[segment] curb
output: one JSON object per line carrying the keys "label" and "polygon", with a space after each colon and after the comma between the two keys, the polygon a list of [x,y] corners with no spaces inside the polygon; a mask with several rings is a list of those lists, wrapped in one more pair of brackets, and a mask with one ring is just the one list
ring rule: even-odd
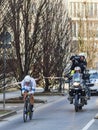
{"label": "curb", "polygon": [[[20,99],[11,98],[9,99],[8,99],[4,102],[7,103],[24,103],[24,101]],[[34,98],[34,102],[37,103],[46,103],[47,101],[48,100],[35,99]],[[0,101],[0,103],[3,103],[3,101]]]}
{"label": "curb", "polygon": [[0,116],[0,120],[2,120],[3,119],[11,116],[17,114],[17,112],[16,111],[13,111],[9,112]]}
{"label": "curb", "polygon": [[98,113],[97,113],[94,118],[94,119],[98,119]]}

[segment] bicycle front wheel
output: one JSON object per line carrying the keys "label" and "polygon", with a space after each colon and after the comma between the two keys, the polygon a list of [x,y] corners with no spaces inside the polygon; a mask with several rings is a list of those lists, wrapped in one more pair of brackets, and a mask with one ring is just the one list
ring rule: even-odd
{"label": "bicycle front wheel", "polygon": [[25,102],[23,110],[23,121],[26,122],[28,117],[27,106]]}
{"label": "bicycle front wheel", "polygon": [[29,119],[32,120],[33,114],[32,108],[30,103],[29,108]]}

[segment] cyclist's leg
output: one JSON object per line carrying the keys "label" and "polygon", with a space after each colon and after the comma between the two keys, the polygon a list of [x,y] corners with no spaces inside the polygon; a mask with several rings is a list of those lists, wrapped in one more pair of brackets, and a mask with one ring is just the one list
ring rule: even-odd
{"label": "cyclist's leg", "polygon": [[24,92],[23,95],[23,99],[25,102],[26,97],[28,93],[26,92]]}
{"label": "cyclist's leg", "polygon": [[24,107],[25,107],[24,112],[27,113],[27,108],[28,110],[27,106],[26,95],[27,97],[27,92],[24,92],[23,95]]}
{"label": "cyclist's leg", "polygon": [[33,111],[34,105],[34,95],[32,93],[30,96],[30,102],[32,111]]}

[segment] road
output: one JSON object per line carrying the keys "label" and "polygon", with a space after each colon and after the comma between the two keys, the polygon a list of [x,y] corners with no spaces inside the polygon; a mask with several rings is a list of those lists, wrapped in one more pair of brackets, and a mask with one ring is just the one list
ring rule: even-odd
{"label": "road", "polygon": [[91,97],[91,100],[88,101],[88,105],[84,106],[83,110],[79,111],[81,112],[76,112],[74,111],[74,107],[71,103],[70,105],[68,99],[67,101],[67,96],[59,96],[57,100],[55,100],[52,102],[47,103],[36,108],[34,112],[33,120],[31,121],[28,120],[28,122],[24,123],[22,117],[22,110],[18,111],[18,114],[11,117],[7,118],[4,120],[0,122],[0,130],[20,130],[98,130],[98,125],[97,127],[98,121],[97,119],[94,119],[94,117],[98,111],[98,97]]}

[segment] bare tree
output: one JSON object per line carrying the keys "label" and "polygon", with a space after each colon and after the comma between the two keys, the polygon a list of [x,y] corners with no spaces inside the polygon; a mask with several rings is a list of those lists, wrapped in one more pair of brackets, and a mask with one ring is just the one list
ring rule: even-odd
{"label": "bare tree", "polygon": [[38,36],[34,33],[33,34],[34,26],[33,28],[34,24],[33,18],[36,17],[33,15],[35,15],[33,11],[33,1],[31,0],[9,0],[9,9],[4,21],[5,22],[6,20],[7,25],[10,29],[12,31],[13,37],[13,55],[14,53],[12,60],[13,58],[11,65],[13,62],[13,66],[12,69],[17,80],[21,81],[26,74],[30,73],[31,69],[30,67],[32,67],[32,62],[31,62],[34,56],[34,52],[33,52],[37,42],[33,41],[32,34],[36,37],[35,38]]}
{"label": "bare tree", "polygon": [[33,6],[36,3],[31,0],[8,0],[8,8],[6,16],[4,18],[4,22],[11,32],[13,39],[12,45],[12,49],[11,54],[12,52],[11,62],[9,62],[11,68],[14,75],[18,81],[21,81],[26,74],[30,74],[34,76],[35,77],[45,77],[45,90],[48,91],[49,89],[49,81],[48,77],[51,76],[56,76],[61,77],[68,60],[68,56],[70,55],[71,49],[71,40],[72,36],[71,31],[71,19],[69,18],[64,6],[63,5],[62,0],[50,1],[52,0],[43,0],[39,1],[39,4],[34,13]]}
{"label": "bare tree", "polygon": [[[4,65],[5,64],[4,61],[5,63],[4,58],[4,48],[3,50],[4,47],[3,43],[4,45],[3,41],[3,37],[2,39],[4,32],[5,27],[3,21],[3,20],[6,14],[7,6],[8,1],[2,0],[0,2],[0,84],[2,87],[3,81],[3,80],[6,74],[5,75],[4,68],[5,70]],[[5,50],[8,51],[8,50],[9,49]]]}
{"label": "bare tree", "polygon": [[53,1],[47,0],[45,4],[45,9],[41,12],[40,23],[42,22],[41,39],[41,44],[43,48],[42,63],[43,71],[43,75],[45,78],[45,90],[48,91],[49,85],[50,84],[49,81],[48,77],[55,76],[62,77],[62,75],[66,62],[67,57],[69,53],[67,52],[70,52],[69,47],[71,43],[71,21],[68,16],[66,10],[64,10],[64,7],[62,1],[60,0]]}

